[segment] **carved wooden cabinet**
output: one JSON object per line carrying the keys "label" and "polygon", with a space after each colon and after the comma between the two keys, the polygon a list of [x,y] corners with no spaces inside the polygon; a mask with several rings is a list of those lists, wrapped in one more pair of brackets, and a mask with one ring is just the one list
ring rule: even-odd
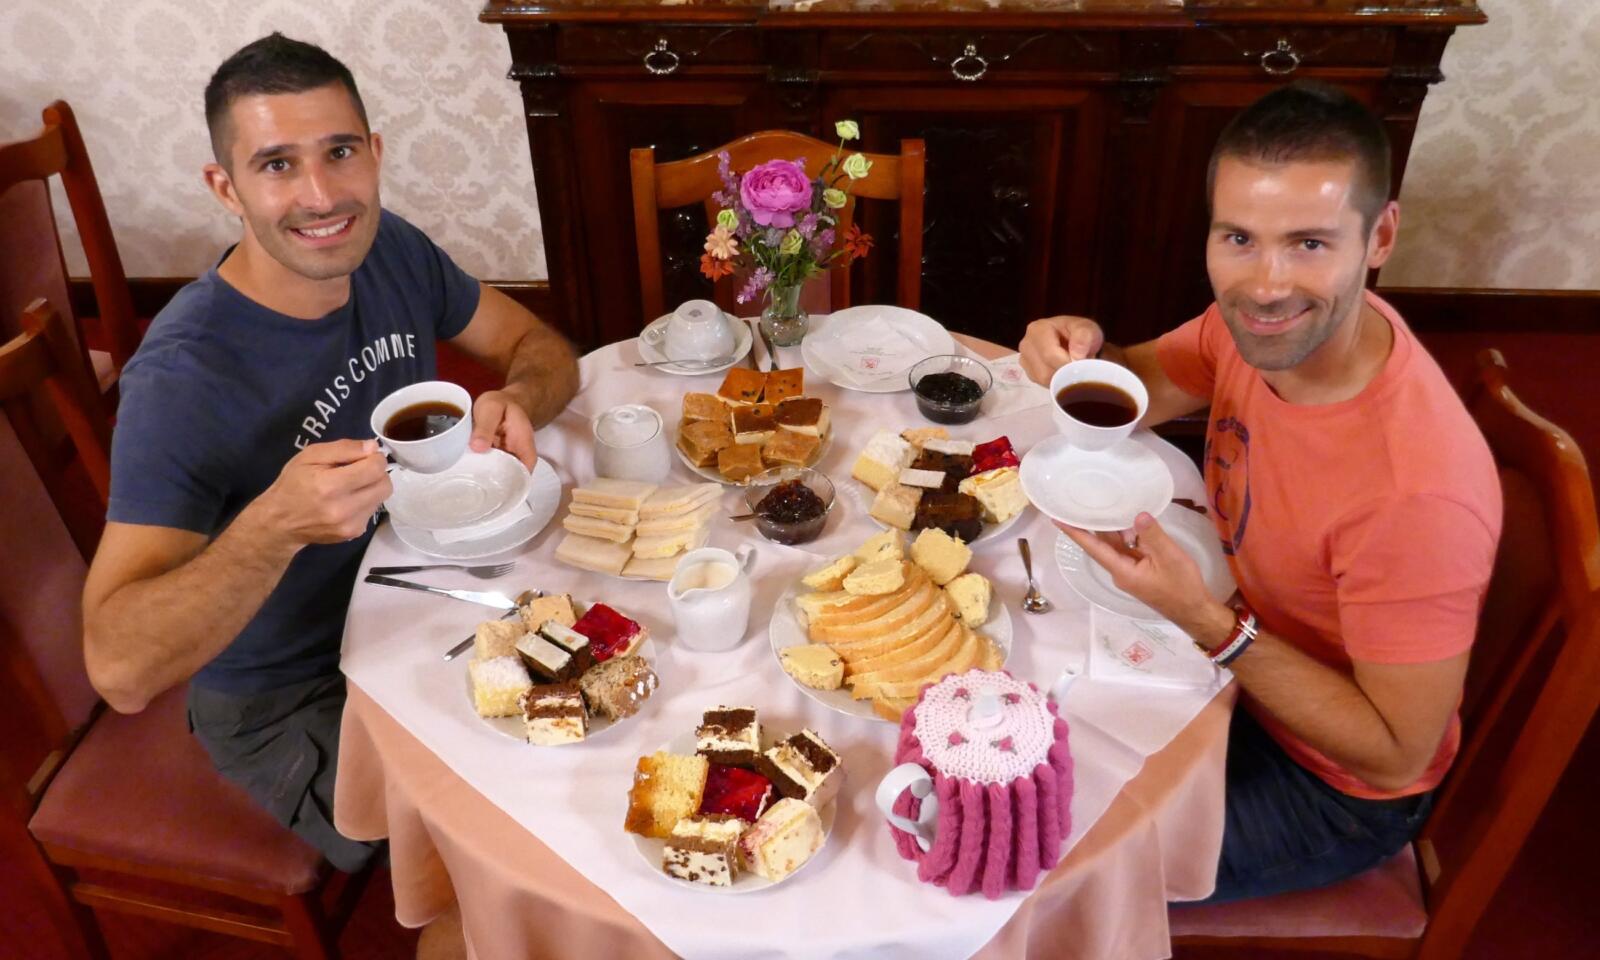
{"label": "carved wooden cabinet", "polygon": [[[1204,172],[1215,139],[1234,112],[1277,85],[1308,75],[1341,85],[1381,113],[1395,145],[1395,189],[1399,188],[1419,109],[1454,27],[1485,20],[1471,0],[1238,0],[1205,4],[1158,0],[690,0],[673,4],[638,0],[490,0],[480,19],[503,26],[523,95],[551,279],[563,329],[585,347],[634,335],[642,322],[631,221],[628,149],[653,145],[659,159],[683,158],[759,129],[786,128],[829,139],[835,119],[856,118],[867,150],[895,152],[902,137],[921,137],[928,147],[922,309],[953,329],[1012,344],[1030,319],[1060,311],[1094,316],[1122,343],[1147,339],[1199,311],[1211,299],[1201,250],[1207,223]],[[663,212],[669,303],[704,295],[710,287],[696,272],[705,228],[702,210]],[[879,247],[855,272],[854,302],[893,301],[894,222],[862,205]]]}

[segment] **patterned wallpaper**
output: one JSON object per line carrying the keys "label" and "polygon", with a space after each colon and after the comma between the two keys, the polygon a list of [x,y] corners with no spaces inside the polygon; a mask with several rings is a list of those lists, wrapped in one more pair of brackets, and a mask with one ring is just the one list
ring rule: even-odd
{"label": "patterned wallpaper", "polygon": [[[0,4],[0,140],[37,130],[38,109],[57,96],[70,100],[80,117],[129,273],[136,277],[198,274],[237,233],[237,227],[205,192],[198,172],[209,156],[199,98],[211,71],[231,50],[273,29],[322,44],[353,68],[375,127],[387,136],[384,202],[423,227],[469,271],[489,279],[545,278],[546,268],[518,91],[505,77],[510,58],[501,30],[475,22],[481,0],[211,0],[8,0]],[[1600,289],[1600,173],[1600,57],[1600,4],[1590,0],[1482,0],[1492,24],[1457,32],[1442,64],[1448,80],[1432,90],[1425,104],[1404,188],[1403,236],[1396,255],[1381,277],[1390,285]],[[69,245],[69,265],[80,274],[83,260]]]}

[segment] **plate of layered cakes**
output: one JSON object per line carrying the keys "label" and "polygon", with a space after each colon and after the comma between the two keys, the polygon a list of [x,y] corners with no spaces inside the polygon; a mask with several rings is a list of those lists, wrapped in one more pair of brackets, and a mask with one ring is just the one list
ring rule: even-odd
{"label": "plate of layered cakes", "polygon": [[786,881],[818,855],[832,831],[837,795],[845,776],[842,758],[816,732],[806,728],[789,736],[764,727],[754,706],[720,706],[706,710],[694,734],[686,732],[636,762],[624,828],[633,838],[637,852],[653,872],[697,891],[730,894],[752,893]]}
{"label": "plate of layered cakes", "polygon": [[679,457],[690,469],[707,480],[742,485],[768,468],[783,466],[810,467],[826,452],[830,438],[829,407],[820,398],[804,396],[804,369],[775,370],[764,374],[737,366],[730,369],[716,394],[692,392],[684,396],[682,414],[674,444]]}
{"label": "plate of layered cakes", "polygon": [[706,482],[684,485],[662,485],[598,477],[572,490],[567,513],[562,522],[566,532],[555,553],[558,560],[570,566],[625,579],[670,581],[683,554],[705,545],[724,490],[720,483]]}
{"label": "plate of layered cakes", "polygon": [[901,431],[881,430],[871,438],[854,463],[851,476],[872,492],[868,515],[881,526],[908,532],[939,528],[974,548],[1000,540],[1030,505],[1019,480],[1019,458],[1005,435],[983,442],[953,438],[940,426]]}
{"label": "plate of layered cakes", "polygon": [[780,665],[803,692],[822,705],[850,716],[898,722],[926,684],[969,669],[998,670],[1006,663],[1012,643],[1011,617],[985,577],[967,569],[973,553],[963,542],[935,527],[921,531],[907,550],[900,532],[886,529],[854,550],[810,571],[782,595],[769,623],[769,639]]}
{"label": "plate of layered cakes", "polygon": [[474,637],[473,657],[466,661],[466,688],[475,711],[489,726],[507,736],[540,746],[576,745],[638,714],[658,687],[658,678],[651,666],[656,654],[645,627],[601,602],[582,609],[567,594],[535,598],[503,619],[481,623]]}

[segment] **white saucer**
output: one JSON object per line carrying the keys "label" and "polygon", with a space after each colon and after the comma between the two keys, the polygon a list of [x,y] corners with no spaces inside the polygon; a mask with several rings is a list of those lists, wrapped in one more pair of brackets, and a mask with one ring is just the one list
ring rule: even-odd
{"label": "white saucer", "polygon": [[[871,393],[891,393],[911,390],[907,375],[911,366],[926,357],[956,353],[956,344],[950,333],[937,321],[919,312],[891,305],[865,305],[842,309],[824,317],[814,317],[812,330],[801,342],[801,351],[806,369],[841,388]],[[920,354],[902,369],[876,383],[862,384],[851,378],[828,361],[818,349],[844,333],[854,324],[866,322],[874,317],[880,317],[919,348]]]}
{"label": "white saucer", "polygon": [[[801,618],[797,598],[803,592],[811,592],[797,579],[781,596],[769,622],[769,642],[781,667],[780,650],[811,643],[806,627]],[[803,685],[783,671],[793,685],[812,700],[836,712],[859,718],[888,723],[892,722],[875,712],[872,699],[855,700],[848,689],[820,690]],[[1013,628],[1010,613],[998,593],[991,592],[989,619],[975,630],[1000,647],[1003,656],[1002,665],[1009,657],[1012,647]]]}
{"label": "white saucer", "polygon": [[[788,881],[825,855],[833,827],[838,800],[837,795],[818,811],[823,835],[823,844],[809,859],[793,872],[779,881],[770,881],[749,870],[742,871],[730,887],[719,887],[679,879],[666,874],[662,867],[663,851],[667,841],[629,833],[639,857],[648,865],[654,874],[681,889],[710,894],[735,895],[758,892]],[[693,733],[683,733],[664,744],[657,750],[680,755],[692,755],[696,753],[697,739]],[[770,731],[766,724],[762,724],[761,745],[763,750],[772,748],[779,738]]]}
{"label": "white saucer", "polygon": [[[753,341],[750,326],[742,320],[723,314],[734,334],[735,342],[732,359],[723,364],[710,366],[695,364],[684,365],[668,363],[645,369],[651,369],[682,376],[701,376],[726,370],[741,360],[750,351]],[[636,340],[641,359],[646,362],[657,362],[671,359],[656,345],[649,342],[642,333]],[[673,315],[669,313],[647,325],[646,330],[655,329],[671,320]]]}
{"label": "white saucer", "polygon": [[433,531],[462,529],[491,521],[527,498],[532,485],[532,474],[515,456],[497,448],[483,453],[467,450],[456,463],[442,472],[427,474],[396,468],[390,474],[394,490],[383,505],[396,522],[412,527]]}
{"label": "white saucer", "polygon": [[553,518],[561,500],[561,482],[552,467],[541,458],[530,475],[530,487],[525,499],[531,513],[507,528],[480,539],[441,543],[430,530],[409,525],[391,516],[391,525],[398,538],[409,547],[428,556],[451,560],[475,560],[493,556],[521,546],[540,532]]}
{"label": "white saucer", "polygon": [[[1196,562],[1210,594],[1221,602],[1229,601],[1236,588],[1236,584],[1223,552],[1216,530],[1210,519],[1194,510],[1174,504],[1156,516],[1162,527]],[[1166,619],[1143,603],[1116,587],[1109,573],[1063,533],[1058,535],[1055,550],[1057,564],[1069,587],[1093,605],[1129,619],[1145,621],[1160,621]]]}
{"label": "white saucer", "polygon": [[1140,512],[1161,513],[1173,497],[1173,476],[1165,461],[1153,450],[1130,437],[1101,452],[1073,447],[1065,436],[1054,436],[1035,445],[1021,460],[1020,479],[1026,496],[1039,510],[1056,521],[1088,530],[1104,531],[1129,529]]}

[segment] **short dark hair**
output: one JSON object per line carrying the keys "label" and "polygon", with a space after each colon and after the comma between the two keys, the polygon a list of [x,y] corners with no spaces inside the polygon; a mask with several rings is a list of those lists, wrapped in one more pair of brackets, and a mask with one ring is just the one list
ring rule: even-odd
{"label": "short dark hair", "polygon": [[236,99],[249,95],[301,93],[337,82],[345,87],[365,128],[370,129],[363,102],[352,74],[345,65],[319,46],[285,37],[281,32],[274,32],[243,47],[227,58],[217,69],[206,86],[204,98],[206,119],[215,158],[225,167],[229,165],[228,110]]}
{"label": "short dark hair", "polygon": [[1348,93],[1327,83],[1303,79],[1265,95],[1235,117],[1223,131],[1212,153],[1207,175],[1207,203],[1212,200],[1218,163],[1225,156],[1269,166],[1299,161],[1351,161],[1357,167],[1352,201],[1363,216],[1363,230],[1368,233],[1388,200],[1391,187],[1390,143],[1382,124],[1374,114]]}

